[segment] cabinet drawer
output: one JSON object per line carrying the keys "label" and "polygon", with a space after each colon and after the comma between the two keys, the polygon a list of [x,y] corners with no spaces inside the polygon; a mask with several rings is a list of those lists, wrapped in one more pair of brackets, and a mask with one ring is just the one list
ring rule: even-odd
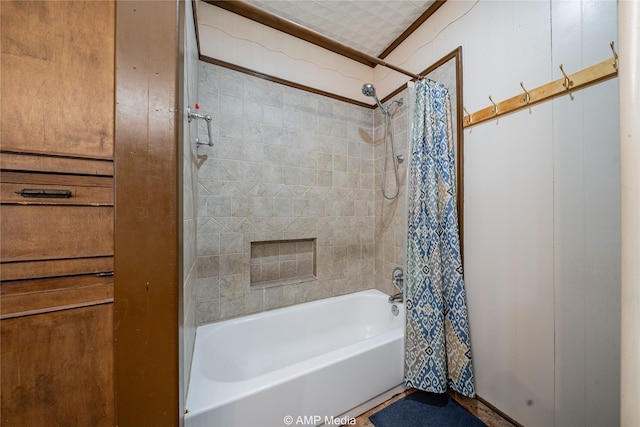
{"label": "cabinet drawer", "polygon": [[0,305],[0,319],[4,319],[37,314],[113,302],[113,276],[91,275],[75,276],[25,280],[5,281],[0,284],[0,297],[2,301]]}
{"label": "cabinet drawer", "polygon": [[3,171],[3,175],[7,171],[25,171],[49,173],[61,173],[81,175],[89,175],[109,177],[113,175],[113,161],[110,159],[92,159],[64,156],[59,156],[48,153],[15,152],[0,150],[0,167]]}
{"label": "cabinet drawer", "polygon": [[[57,271],[54,275],[62,275],[105,271],[101,258],[113,256],[113,207],[107,206],[23,205],[9,205],[2,205],[1,236],[0,246],[2,267],[1,280],[9,280],[30,277],[48,277],[55,268],[44,268],[40,274],[33,270],[34,275],[29,276],[30,264],[46,262],[50,264],[58,262],[67,265],[68,271]],[[91,271],[91,259],[98,261],[95,267],[102,266],[95,271]],[[77,271],[74,260],[83,265],[81,271]]]}
{"label": "cabinet drawer", "polygon": [[3,171],[0,186],[0,200],[5,204],[85,205],[90,206],[113,206],[113,179],[109,177],[83,176]]}
{"label": "cabinet drawer", "polygon": [[113,191],[111,188],[93,187],[88,187],[71,185],[20,183],[22,184],[5,183],[0,183],[0,192],[3,204],[53,204],[76,205],[103,206],[109,206],[113,204]]}
{"label": "cabinet drawer", "polygon": [[8,171],[3,171],[0,184],[1,219],[0,224],[0,260],[1,264],[0,281],[95,273],[113,271],[113,178],[107,177]]}

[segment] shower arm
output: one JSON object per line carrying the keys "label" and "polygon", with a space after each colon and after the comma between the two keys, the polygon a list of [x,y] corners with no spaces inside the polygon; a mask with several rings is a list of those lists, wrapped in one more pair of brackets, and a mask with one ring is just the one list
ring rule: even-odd
{"label": "shower arm", "polygon": [[383,105],[376,95],[374,93],[373,97],[376,102],[378,106],[385,115],[389,115],[390,113],[389,109],[384,107]]}

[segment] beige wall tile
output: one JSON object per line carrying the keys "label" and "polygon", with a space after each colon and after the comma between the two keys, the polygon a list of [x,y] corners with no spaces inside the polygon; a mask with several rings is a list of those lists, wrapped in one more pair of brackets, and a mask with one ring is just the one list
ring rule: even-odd
{"label": "beige wall tile", "polygon": [[[384,259],[383,235],[375,234],[379,201],[374,176],[374,141],[371,135],[379,135],[372,110],[351,105],[204,63],[200,63],[199,95],[208,112],[218,112],[214,133],[219,136],[217,145],[198,166],[198,207],[197,320],[199,324],[373,287],[375,282],[376,256],[380,255],[380,268],[402,258],[396,248],[394,235],[384,234],[386,244],[393,247],[393,259]],[[315,238],[315,248],[308,242],[294,245],[276,245],[252,246],[251,242],[278,241]],[[295,282],[293,276],[314,276],[318,278],[309,282]],[[251,283],[273,281],[266,287],[252,290]]]}

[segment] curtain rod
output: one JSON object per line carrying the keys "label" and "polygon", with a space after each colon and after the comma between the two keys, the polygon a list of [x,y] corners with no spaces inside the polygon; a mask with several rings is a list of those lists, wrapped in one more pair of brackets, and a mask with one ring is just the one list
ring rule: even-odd
{"label": "curtain rod", "polygon": [[392,64],[390,64],[379,58],[360,51],[356,51],[361,55],[361,57],[371,62],[385,67],[401,73],[414,78],[415,79],[419,79],[422,77],[419,75],[403,69]]}
{"label": "curtain rod", "polygon": [[480,110],[470,114],[464,109],[466,114],[463,118],[463,127],[466,128],[517,110],[523,109],[554,97],[563,95],[582,88],[616,76],[618,72],[618,56],[614,48],[613,40],[610,44],[614,59],[608,59],[570,75],[565,73],[562,63],[559,68],[564,77],[529,91],[524,86],[522,81],[520,85],[524,93],[510,98],[496,104],[489,95],[492,106]]}
{"label": "curtain rod", "polygon": [[372,58],[372,62],[376,62],[377,64],[406,75],[412,77],[417,80],[421,78],[422,77],[418,74],[413,73],[393,65],[386,62],[375,57],[370,57]]}

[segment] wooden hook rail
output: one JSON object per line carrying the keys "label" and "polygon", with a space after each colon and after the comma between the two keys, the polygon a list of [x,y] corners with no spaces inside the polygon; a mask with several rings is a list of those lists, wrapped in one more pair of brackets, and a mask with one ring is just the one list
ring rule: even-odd
{"label": "wooden hook rail", "polygon": [[523,82],[519,83],[525,93],[497,103],[489,96],[492,105],[470,114],[464,108],[466,114],[463,118],[463,128],[469,127],[530,106],[555,97],[570,93],[575,90],[579,89],[616,76],[618,71],[618,56],[614,48],[614,44],[612,41],[610,45],[614,55],[613,60],[609,59],[570,75],[566,74],[562,64],[559,68],[563,74],[562,78],[531,90],[524,89]]}

